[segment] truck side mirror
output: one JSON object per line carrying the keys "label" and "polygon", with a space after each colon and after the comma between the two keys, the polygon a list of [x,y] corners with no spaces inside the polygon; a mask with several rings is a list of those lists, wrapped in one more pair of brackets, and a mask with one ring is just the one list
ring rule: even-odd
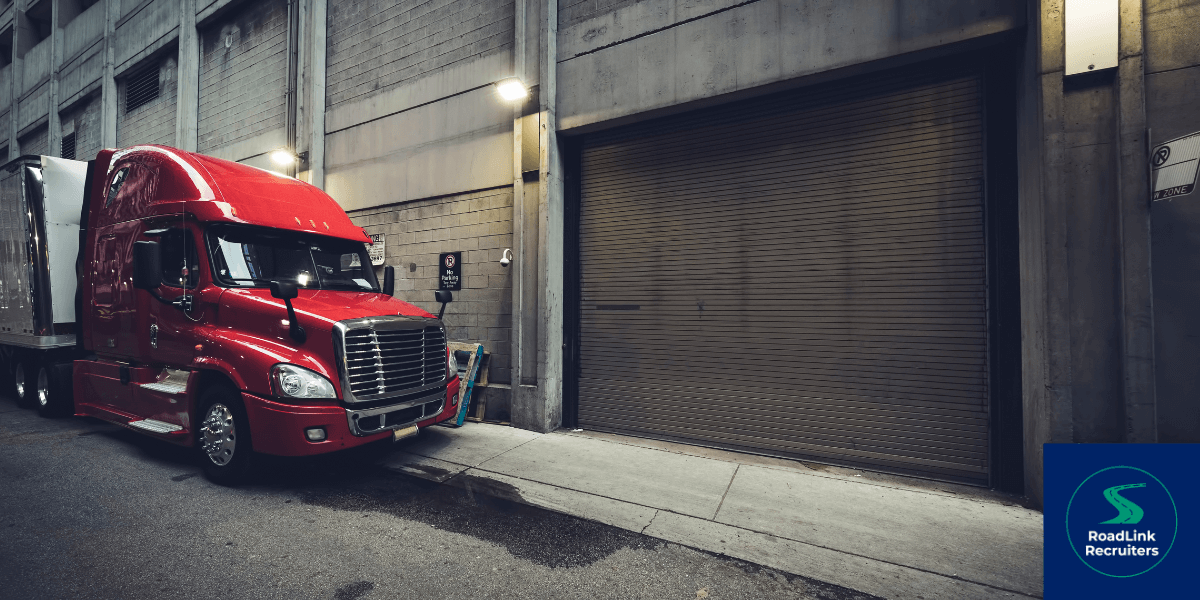
{"label": "truck side mirror", "polygon": [[382,293],[388,296],[394,296],[395,283],[395,274],[394,267],[388,264],[384,269],[384,280],[382,289]]}
{"label": "truck side mirror", "polygon": [[442,319],[446,305],[453,300],[453,295],[451,291],[447,290],[437,290],[435,293],[435,300],[441,303],[441,308],[439,312],[438,318]]}
{"label": "truck side mirror", "polygon": [[270,290],[273,297],[283,299],[285,303],[287,311],[289,326],[289,336],[299,344],[305,343],[306,338],[306,331],[299,325],[291,300],[298,296],[298,288],[295,283],[287,281],[270,281]]}
{"label": "truck side mirror", "polygon": [[133,248],[133,284],[136,289],[155,290],[162,284],[161,256],[158,242],[152,241],[135,241]]}
{"label": "truck side mirror", "polygon": [[286,281],[270,281],[270,289],[272,296],[279,299],[288,300],[298,297],[298,288],[295,283]]}

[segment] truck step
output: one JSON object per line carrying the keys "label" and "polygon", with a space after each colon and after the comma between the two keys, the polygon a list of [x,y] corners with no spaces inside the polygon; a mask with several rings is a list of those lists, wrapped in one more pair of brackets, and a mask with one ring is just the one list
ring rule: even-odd
{"label": "truck step", "polygon": [[173,395],[182,394],[186,391],[186,382],[180,383],[169,380],[159,382],[143,384],[140,387],[144,389]]}
{"label": "truck step", "polygon": [[177,432],[183,430],[182,426],[151,419],[145,419],[141,420],[128,422],[128,426],[156,433],[164,434]]}

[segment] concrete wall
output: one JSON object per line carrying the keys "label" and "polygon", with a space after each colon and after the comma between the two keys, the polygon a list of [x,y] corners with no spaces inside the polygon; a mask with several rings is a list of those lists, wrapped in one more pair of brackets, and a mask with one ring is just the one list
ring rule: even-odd
{"label": "concrete wall", "polygon": [[512,74],[513,2],[433,2],[413,7],[379,3],[341,3],[329,5],[325,132],[325,188],[349,210],[512,184],[512,108],[497,99],[490,84]]}
{"label": "concrete wall", "polygon": [[176,100],[178,92],[177,60],[172,56],[153,61],[159,70],[159,96],[154,100],[131,111],[126,111],[126,89],[127,79],[117,80],[117,142],[120,148],[140,144],[157,144],[174,145],[176,129]]}
{"label": "concrete wall", "polygon": [[118,75],[177,39],[179,21],[180,0],[121,0],[121,16],[116,25],[113,37],[110,41],[115,67]]}
{"label": "concrete wall", "polygon": [[29,92],[49,78],[51,53],[53,42],[49,37],[34,46],[24,55],[23,60],[22,92]]}
{"label": "concrete wall", "polygon": [[462,252],[463,285],[461,291],[454,292],[454,301],[447,306],[445,316],[449,337],[457,341],[478,341],[491,353],[489,380],[500,383],[510,382],[511,270],[499,266],[502,250],[512,246],[513,193],[511,188],[506,187],[446,197],[353,211],[350,218],[371,233],[383,233],[385,237],[385,261],[396,269],[396,296],[436,314],[441,306],[434,301],[434,293],[438,288],[438,257],[442,252]]}
{"label": "concrete wall", "polygon": [[419,3],[399,3],[382,0],[369,0],[350,3],[332,3],[329,8],[327,82],[326,106],[332,107],[389,90],[422,77],[489,54],[510,51],[513,45],[513,0],[435,0]]}
{"label": "concrete wall", "polygon": [[18,139],[23,154],[47,154],[49,150],[48,128],[44,125],[34,129]]}
{"label": "concrete wall", "polygon": [[105,3],[100,1],[88,8],[69,22],[62,28],[63,48],[63,58],[68,61],[100,40],[104,33],[104,15]]}
{"label": "concrete wall", "polygon": [[[1169,443],[1200,443],[1200,369],[1196,366],[1200,353],[1200,311],[1196,310],[1200,295],[1200,190],[1191,194],[1153,203],[1152,212],[1155,354],[1159,441]],[[1146,52],[1146,108],[1152,143],[1157,144],[1200,131],[1200,33],[1200,0],[1147,0],[1145,18]]]}
{"label": "concrete wall", "polygon": [[560,11],[557,57],[559,70],[557,106],[560,129],[567,130],[732,93],[1011,30],[1024,24],[1024,8],[1010,0],[933,0],[922,2],[867,0],[727,0],[696,2],[690,0],[652,0],[644,2],[616,2],[614,8],[599,13],[577,2]]}
{"label": "concrete wall", "polygon": [[97,94],[84,99],[73,107],[61,113],[60,122],[64,135],[73,132],[76,136],[76,157],[81,160],[92,159],[104,147],[101,140],[102,130],[102,104]]}
{"label": "concrete wall", "polygon": [[198,151],[233,160],[238,160],[268,152],[286,145],[287,5],[285,0],[272,0],[246,4],[207,26],[201,32],[200,45],[201,57],[199,87]]}

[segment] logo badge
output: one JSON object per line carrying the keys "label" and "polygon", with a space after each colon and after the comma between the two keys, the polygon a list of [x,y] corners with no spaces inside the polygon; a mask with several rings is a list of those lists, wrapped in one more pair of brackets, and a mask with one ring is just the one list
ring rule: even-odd
{"label": "logo badge", "polygon": [[1070,545],[1081,561],[1094,571],[1110,577],[1123,578],[1135,577],[1153,569],[1164,560],[1174,544],[1178,529],[1178,511],[1171,493],[1160,480],[1148,471],[1131,466],[1112,466],[1095,472],[1079,484],[1069,501],[1066,513],[1066,532]]}

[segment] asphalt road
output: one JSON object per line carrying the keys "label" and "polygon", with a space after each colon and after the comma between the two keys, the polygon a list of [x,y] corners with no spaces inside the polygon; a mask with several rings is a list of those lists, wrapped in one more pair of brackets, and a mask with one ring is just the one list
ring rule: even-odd
{"label": "asphalt road", "polygon": [[727,599],[800,598],[856,599],[868,596],[843,588],[669,543],[613,527],[512,502],[494,485],[443,486],[389,471],[375,464],[392,449],[384,445],[310,459],[271,459],[262,464],[254,483],[237,488],[220,487],[205,479],[188,451],[91,418],[43,419],[0,396],[0,598],[184,598],[188,599],[301,598],[346,600],[396,598],[563,598]]}

